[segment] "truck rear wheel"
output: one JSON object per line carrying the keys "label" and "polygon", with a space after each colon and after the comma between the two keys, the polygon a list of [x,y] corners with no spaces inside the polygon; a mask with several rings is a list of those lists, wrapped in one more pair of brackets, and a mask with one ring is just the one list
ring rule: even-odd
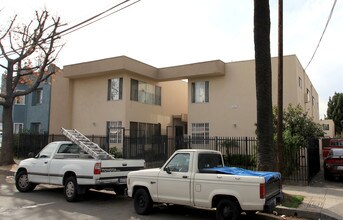
{"label": "truck rear wheel", "polygon": [[240,211],[239,213],[239,208],[236,203],[231,200],[227,199],[222,199],[218,204],[216,210],[216,219],[219,220],[235,220],[239,219]]}
{"label": "truck rear wheel", "polygon": [[78,187],[76,179],[74,176],[69,176],[65,182],[64,187],[64,191],[65,199],[69,202],[73,202],[77,201],[78,197]]}
{"label": "truck rear wheel", "polygon": [[144,215],[148,214],[151,210],[152,209],[153,203],[148,191],[145,189],[142,188],[138,189],[134,196],[134,207],[137,214]]}
{"label": "truck rear wheel", "polygon": [[18,191],[23,192],[29,192],[33,191],[36,186],[36,184],[29,182],[28,175],[26,171],[24,170],[22,170],[18,172],[15,179],[15,184]]}

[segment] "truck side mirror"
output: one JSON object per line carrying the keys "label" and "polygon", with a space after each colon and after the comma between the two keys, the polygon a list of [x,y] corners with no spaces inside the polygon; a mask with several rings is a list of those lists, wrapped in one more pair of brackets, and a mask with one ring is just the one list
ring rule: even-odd
{"label": "truck side mirror", "polygon": [[169,167],[164,168],[164,170],[169,174],[171,174],[171,171]]}

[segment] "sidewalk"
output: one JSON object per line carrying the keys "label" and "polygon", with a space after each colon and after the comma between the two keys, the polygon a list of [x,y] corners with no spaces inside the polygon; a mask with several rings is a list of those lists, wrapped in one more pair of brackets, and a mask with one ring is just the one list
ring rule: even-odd
{"label": "sidewalk", "polygon": [[283,192],[289,194],[298,195],[302,195],[305,197],[303,202],[297,209],[278,206],[277,211],[279,215],[293,216],[297,216],[301,218],[311,219],[330,220],[343,220],[343,184],[342,180],[330,181],[324,181],[323,174],[321,171],[311,182],[309,186],[305,186],[283,185]]}
{"label": "sidewalk", "polygon": [[[323,175],[321,171],[308,186],[283,185],[283,192],[288,194],[297,195],[302,195],[305,197],[303,203],[297,208],[290,208],[279,206],[278,205],[276,210],[279,216],[283,215],[290,216],[296,216],[300,218],[308,219],[325,220],[343,220],[343,181],[323,181]],[[16,170],[17,166],[16,164],[11,166],[0,166],[0,171],[8,173],[8,175],[12,175]]]}

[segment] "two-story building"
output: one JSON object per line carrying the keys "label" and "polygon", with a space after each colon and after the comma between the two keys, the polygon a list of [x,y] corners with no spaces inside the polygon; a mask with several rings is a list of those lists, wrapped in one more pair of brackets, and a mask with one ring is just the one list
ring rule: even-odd
{"label": "two-story building", "polygon": [[[122,135],[138,136],[143,135],[159,135],[178,136],[189,135],[195,137],[207,137],[222,136],[226,137],[255,136],[256,110],[255,64],[253,60],[225,63],[218,60],[161,68],[157,68],[125,56],[112,58],[64,66],[62,74],[58,75],[52,86],[50,120],[50,133],[58,135],[61,127],[75,128],[86,134],[105,135],[110,133],[111,143],[121,143]],[[318,95],[309,78],[295,55],[284,56],[284,107],[300,104],[304,110],[319,123]],[[273,102],[275,106],[277,102],[277,58],[272,58]]]}
{"label": "two-story building", "polygon": [[[38,87],[38,88],[28,95],[16,97],[13,104],[13,124],[14,122],[13,131],[14,133],[18,133],[23,131],[27,131],[33,133],[41,134],[45,133],[49,133],[50,102],[51,84],[51,78],[46,82],[42,82]],[[18,84],[16,90],[18,91],[27,89],[27,85],[23,84]],[[1,107],[1,116],[2,114],[2,105]],[[1,81],[4,82],[4,80]]]}

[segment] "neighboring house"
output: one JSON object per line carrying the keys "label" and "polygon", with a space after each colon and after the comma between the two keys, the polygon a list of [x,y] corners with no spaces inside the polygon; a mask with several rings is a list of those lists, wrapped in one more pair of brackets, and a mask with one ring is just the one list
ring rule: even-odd
{"label": "neighboring house", "polygon": [[[104,135],[110,133],[110,142],[120,145],[122,134],[133,136],[165,134],[169,136],[180,136],[189,135],[193,137],[236,137],[241,136],[248,137],[255,136],[256,110],[255,65],[254,60],[225,63],[219,60],[196,63],[163,68],[156,68],[125,56],[124,56],[65,66],[62,74],[58,76],[52,87],[50,126],[50,133],[55,134],[60,133],[60,127],[75,128],[86,134]],[[284,56],[284,108],[291,104],[295,106],[299,104],[315,121],[319,122],[318,94],[295,55]],[[273,104],[277,105],[277,58],[272,58],[273,86]],[[182,79],[187,79],[187,83]]]}
{"label": "neighboring house", "polygon": [[[40,134],[45,133],[49,133],[49,123],[50,101],[51,87],[50,83],[41,83],[39,87],[36,90],[29,94],[24,96],[16,97],[13,108],[13,113],[14,133],[18,133],[24,131],[29,131],[33,133],[38,133]],[[23,84],[17,85],[17,90],[25,90],[27,86]]]}
{"label": "neighboring house", "polygon": [[320,120],[320,124],[322,125],[323,130],[325,134],[324,135],[325,138],[334,138],[335,136],[335,125],[333,120],[331,119],[326,119],[324,120]]}

